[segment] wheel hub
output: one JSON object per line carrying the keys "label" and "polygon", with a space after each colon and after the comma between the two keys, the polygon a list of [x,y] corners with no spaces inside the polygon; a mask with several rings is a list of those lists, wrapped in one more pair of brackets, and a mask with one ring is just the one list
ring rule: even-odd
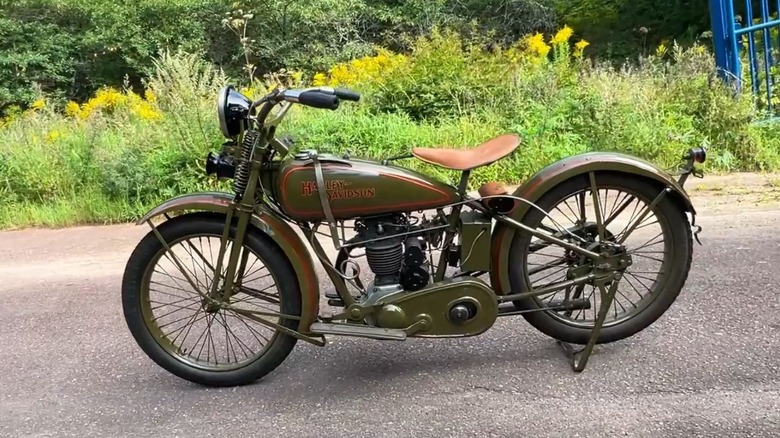
{"label": "wheel hub", "polygon": [[201,305],[203,309],[206,313],[212,314],[216,313],[223,308],[220,302],[211,298],[204,297],[201,301]]}
{"label": "wheel hub", "polygon": [[588,241],[580,244],[588,250],[601,255],[601,259],[595,263],[573,251],[567,250],[564,256],[566,262],[570,267],[567,273],[568,279],[573,279],[593,273],[600,278],[588,282],[589,285],[598,282],[608,285],[612,282],[612,273],[618,270],[623,270],[632,264],[632,259],[625,246],[613,242],[614,236],[609,230],[605,230],[605,241],[596,241],[598,234],[596,223],[589,223],[581,226],[574,233]]}

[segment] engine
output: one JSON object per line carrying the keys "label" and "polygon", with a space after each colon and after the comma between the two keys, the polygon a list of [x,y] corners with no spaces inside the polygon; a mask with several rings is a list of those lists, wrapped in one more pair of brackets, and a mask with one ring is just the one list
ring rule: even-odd
{"label": "engine", "polygon": [[406,215],[394,214],[362,219],[357,225],[357,240],[366,242],[365,247],[366,256],[369,267],[375,276],[374,287],[379,288],[385,286],[400,285],[404,290],[413,291],[421,289],[429,283],[430,278],[429,265],[426,259],[427,246],[421,235],[412,235],[406,234],[418,228],[410,224]]}

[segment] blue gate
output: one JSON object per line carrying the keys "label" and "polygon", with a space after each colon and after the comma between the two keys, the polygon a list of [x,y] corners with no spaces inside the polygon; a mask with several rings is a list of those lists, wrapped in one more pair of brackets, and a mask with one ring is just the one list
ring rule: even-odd
{"label": "blue gate", "polygon": [[709,0],[716,62],[720,76],[730,83],[736,83],[737,87],[750,86],[760,107],[771,113],[778,114],[779,98],[773,96],[779,92],[774,87],[775,81],[780,75],[778,54],[780,49],[780,0],[752,0]]}

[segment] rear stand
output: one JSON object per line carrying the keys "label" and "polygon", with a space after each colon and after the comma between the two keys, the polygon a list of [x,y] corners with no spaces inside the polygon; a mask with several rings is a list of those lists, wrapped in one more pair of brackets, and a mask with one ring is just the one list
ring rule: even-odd
{"label": "rear stand", "polygon": [[601,301],[599,312],[589,339],[585,347],[576,351],[574,346],[569,343],[560,341],[556,341],[561,347],[568,358],[570,359],[573,370],[578,373],[583,371],[592,353],[608,311],[612,304],[617,291],[618,285],[622,277],[622,271],[617,271],[608,291],[602,283],[598,286],[600,291]]}

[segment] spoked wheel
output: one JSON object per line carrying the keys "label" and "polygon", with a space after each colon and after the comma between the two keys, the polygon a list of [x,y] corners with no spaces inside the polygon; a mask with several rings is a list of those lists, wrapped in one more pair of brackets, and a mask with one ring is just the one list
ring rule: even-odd
{"label": "spoked wheel", "polygon": [[[602,223],[604,241],[624,245],[633,262],[624,272],[598,338],[597,343],[607,343],[626,338],[648,327],[660,317],[675,301],[686,281],[692,258],[692,237],[687,215],[669,193],[651,207],[662,188],[643,179],[622,177],[614,174],[596,174],[596,198],[595,203],[589,176],[585,175],[568,180],[546,193],[537,203],[550,217],[544,215],[536,209],[531,209],[523,220],[524,225],[549,234],[556,234],[561,227],[570,231],[578,237],[557,236],[601,254],[609,245],[602,245],[598,224]],[[551,244],[525,233],[516,233],[509,251],[511,289],[524,292],[593,272],[588,260],[558,245]],[[575,310],[542,310],[522,314],[530,324],[547,335],[567,343],[586,344],[601,306],[599,288],[592,283],[572,287],[545,295],[514,301],[518,310],[532,310],[550,307],[550,303],[578,299],[590,300],[590,308]],[[594,207],[598,202],[600,217],[599,221]]]}
{"label": "spoked wheel", "polygon": [[[184,215],[164,223],[157,228],[174,254],[170,255],[152,232],[148,233],[137,246],[128,261],[122,287],[124,316],[132,334],[143,351],[156,363],[179,378],[210,386],[232,386],[250,383],[272,371],[286,358],[298,340],[260,321],[258,317],[296,330],[301,313],[301,299],[294,271],[280,249],[263,234],[247,231],[244,241],[237,271],[232,296],[223,300],[224,284],[235,228],[231,228],[229,243],[224,255],[216,293],[210,292],[215,275],[224,221],[220,216]],[[280,313],[291,317],[282,319]]]}

